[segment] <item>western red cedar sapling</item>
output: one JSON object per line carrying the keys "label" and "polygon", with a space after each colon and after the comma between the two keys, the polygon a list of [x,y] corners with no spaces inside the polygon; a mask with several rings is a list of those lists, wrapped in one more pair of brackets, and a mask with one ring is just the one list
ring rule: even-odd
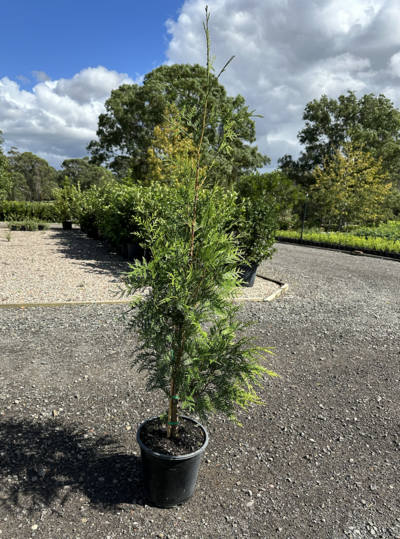
{"label": "western red cedar sapling", "polygon": [[[210,57],[209,14],[206,6],[206,20],[204,25],[207,47],[207,85],[200,118],[195,107],[165,116],[172,129],[191,139],[197,151],[162,157],[172,162],[173,177],[168,179],[162,211],[156,217],[143,215],[136,218],[151,252],[151,260],[135,261],[127,275],[127,293],[131,294],[149,286],[149,292],[143,297],[134,299],[124,315],[130,329],[136,332],[138,345],[133,355],[133,366],[147,373],[146,390],[162,390],[169,402],[167,411],[163,418],[167,423],[167,437],[178,436],[179,410],[196,415],[206,423],[211,413],[220,412],[238,423],[235,413],[237,405],[245,408],[251,404],[263,404],[255,390],[265,375],[278,376],[261,364],[265,353],[272,353],[270,348],[254,346],[252,338],[245,336],[245,329],[250,325],[239,321],[237,315],[239,308],[233,301],[240,289],[240,278],[236,268],[242,258],[237,237],[233,232],[236,194],[208,180],[209,168],[201,166],[201,150],[205,129],[209,122],[219,120],[214,110],[208,106],[208,97],[214,80],[218,80],[234,57],[228,61],[217,77],[210,77],[215,59]],[[235,118],[232,113],[224,125],[224,135],[221,145],[216,149],[211,168],[223,152],[230,152],[230,145],[235,138]],[[252,113],[246,110],[247,117],[252,117]],[[193,134],[188,135],[188,125]]]}

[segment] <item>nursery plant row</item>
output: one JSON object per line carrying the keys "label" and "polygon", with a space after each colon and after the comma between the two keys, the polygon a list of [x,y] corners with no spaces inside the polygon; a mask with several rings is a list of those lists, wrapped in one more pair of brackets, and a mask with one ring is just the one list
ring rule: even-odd
{"label": "nursery plant row", "polygon": [[301,240],[301,232],[291,231],[279,231],[276,236],[276,240],[279,241],[307,245],[332,248],[344,250],[359,250],[366,254],[391,257],[400,260],[400,240],[395,241],[377,237],[373,237],[367,238],[344,233],[304,233]]}
{"label": "nursery plant row", "polygon": [[50,230],[50,223],[43,221],[28,220],[26,221],[8,221],[7,225],[10,231],[27,231]]}

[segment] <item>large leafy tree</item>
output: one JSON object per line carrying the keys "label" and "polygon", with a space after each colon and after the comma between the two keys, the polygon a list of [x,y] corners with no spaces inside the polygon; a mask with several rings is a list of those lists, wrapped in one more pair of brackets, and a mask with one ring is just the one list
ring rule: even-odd
{"label": "large leafy tree", "polygon": [[303,119],[306,123],[305,127],[298,133],[298,138],[304,149],[296,161],[289,155],[283,156],[279,161],[280,167],[294,182],[307,188],[314,183],[315,179],[313,172],[317,166],[323,166],[325,159],[333,156],[344,142],[363,143],[363,152],[368,152],[376,159],[381,161],[382,170],[388,173],[388,179],[400,189],[400,111],[394,107],[392,102],[383,95],[366,94],[358,100],[354,91],[348,91],[347,95],[342,95],[337,99],[329,98],[325,95],[308,103],[303,114]]}
{"label": "large leafy tree", "polygon": [[21,199],[21,193],[24,200],[33,201],[51,200],[52,196],[52,190],[58,186],[56,181],[57,173],[55,169],[49,165],[47,161],[30,152],[26,152],[20,153],[17,148],[12,147],[8,154],[8,159],[15,183],[15,190],[19,191],[15,199]]}
{"label": "large leafy tree", "polygon": [[388,173],[382,171],[382,158],[377,160],[368,152],[364,152],[362,144],[354,144],[347,142],[335,151],[332,157],[326,157],[322,167],[318,165],[313,172],[315,183],[311,188],[312,198],[321,210],[324,220],[338,222],[340,229],[345,222],[362,221],[360,222],[380,220],[388,217],[385,203],[391,192],[391,184],[386,183]]}
{"label": "large leafy tree", "polygon": [[[236,122],[235,139],[231,141],[232,150],[230,155],[218,153],[218,161],[213,168],[212,176],[222,178],[231,186],[240,177],[266,165],[269,161],[269,157],[259,154],[257,146],[252,145],[256,139],[255,124],[250,115],[244,99],[241,95],[229,97],[224,87],[212,73],[207,74],[207,69],[199,65],[175,64],[171,66],[164,65],[157,68],[145,76],[143,85],[123,85],[111,92],[111,96],[105,103],[106,113],[100,115],[98,125],[97,135],[99,140],[90,142],[87,148],[92,157],[91,161],[99,165],[107,163],[110,168],[120,176],[125,176],[129,173],[139,181],[145,181],[149,172],[148,152],[154,138],[154,129],[163,124],[165,111],[169,105],[174,104],[180,110],[191,111],[191,120],[187,125],[189,135],[196,132],[196,127],[201,119],[201,105],[204,99],[209,77],[212,86],[209,96],[209,109],[205,123],[205,130],[202,146],[202,165],[209,165],[223,139],[224,127],[232,119]],[[210,115],[212,110],[216,112],[215,116]],[[218,116],[218,123],[212,119]]]}
{"label": "large leafy tree", "polygon": [[108,181],[113,180],[113,175],[111,171],[104,167],[93,164],[89,162],[89,157],[82,158],[68,159],[63,161],[60,172],[58,170],[58,177],[60,185],[66,175],[70,181],[75,187],[79,183],[82,190],[85,190],[91,187],[92,185],[96,185],[100,187]]}

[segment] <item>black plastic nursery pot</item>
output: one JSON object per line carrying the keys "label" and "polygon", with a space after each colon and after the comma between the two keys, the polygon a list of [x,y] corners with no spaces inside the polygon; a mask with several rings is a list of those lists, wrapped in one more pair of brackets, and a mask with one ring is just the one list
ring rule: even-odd
{"label": "black plastic nursery pot", "polygon": [[257,270],[259,266],[259,264],[255,264],[251,266],[244,264],[243,264],[238,267],[242,278],[244,282],[243,282],[242,286],[247,287],[253,287],[255,281]]}
{"label": "black plastic nursery pot", "polygon": [[71,220],[67,220],[62,223],[63,230],[72,230],[72,222]]}
{"label": "black plastic nursery pot", "polygon": [[199,426],[203,431],[205,435],[205,441],[201,448],[194,452],[189,454],[176,456],[164,455],[152,451],[144,445],[140,438],[140,431],[145,424],[155,418],[148,419],[140,426],[137,432],[137,441],[141,449],[141,456],[144,493],[147,499],[159,507],[173,507],[189,500],[193,495],[200,466],[202,456],[208,444],[208,434],[205,428],[198,422],[188,417],[180,416],[183,419],[191,421]]}
{"label": "black plastic nursery pot", "polygon": [[137,259],[141,260],[143,258],[144,254],[144,249],[137,243],[128,243],[127,246],[127,256],[128,260],[132,261]]}

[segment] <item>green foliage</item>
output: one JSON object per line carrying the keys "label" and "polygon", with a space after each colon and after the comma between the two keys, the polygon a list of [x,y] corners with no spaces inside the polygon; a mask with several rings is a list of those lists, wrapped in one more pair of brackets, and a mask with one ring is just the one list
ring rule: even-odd
{"label": "green foliage", "polygon": [[51,200],[52,196],[52,190],[57,187],[57,173],[55,169],[49,165],[47,161],[30,152],[21,153],[14,147],[7,153],[13,180],[13,187],[11,197],[14,200],[38,201]]}
{"label": "green foliage", "polygon": [[[236,405],[245,407],[252,403],[262,403],[254,390],[265,374],[276,375],[261,365],[260,360],[269,349],[253,346],[250,338],[242,335],[248,324],[240,323],[236,316],[239,308],[231,301],[236,297],[240,284],[236,267],[242,256],[234,233],[230,231],[236,217],[235,195],[229,194],[214,182],[200,166],[204,125],[201,117],[196,121],[193,138],[197,141],[198,155],[195,161],[181,155],[172,157],[175,182],[169,181],[161,213],[146,210],[135,219],[144,234],[152,253],[152,261],[135,261],[127,275],[127,294],[149,287],[144,299],[135,299],[125,314],[130,328],[136,332],[138,343],[133,362],[142,371],[147,371],[147,390],[162,390],[169,401],[168,421],[175,422],[177,418],[177,402],[170,396],[178,396],[181,409],[200,416],[201,420],[207,421],[210,413],[220,411],[234,421]],[[214,79],[207,77],[208,85],[203,98],[204,117],[217,125],[220,112],[213,110],[209,117],[208,100]],[[234,123],[225,130],[220,151],[229,151],[229,141],[234,139]],[[185,132],[192,118],[184,113],[180,114],[180,131]],[[207,73],[212,69],[209,52],[208,17],[207,13]],[[176,427],[168,425],[168,436],[177,436]]]}
{"label": "green foliage", "polygon": [[80,186],[81,190],[84,191],[95,185],[100,187],[108,182],[113,180],[113,176],[112,172],[104,167],[93,164],[89,162],[89,157],[85,157],[82,159],[68,159],[64,160],[61,166],[62,170],[58,171],[58,175],[59,183],[61,184],[66,175],[74,187]]}
{"label": "green foliage", "polygon": [[4,142],[4,140],[2,136],[2,132],[0,130],[0,201],[6,200],[12,188],[13,184],[12,176],[9,164],[7,159],[3,152],[2,146]]}
{"label": "green foliage", "polygon": [[0,221],[17,220],[15,221],[31,220],[51,222],[58,222],[59,217],[56,208],[52,202],[36,202],[14,201],[0,201]]}
{"label": "green foliage", "polygon": [[350,143],[343,143],[341,148],[337,149],[331,157],[324,160],[323,167],[317,166],[312,173],[316,184],[310,187],[312,201],[316,202],[325,218],[331,220],[338,221],[340,225],[347,222],[375,220],[387,218],[386,202],[391,188],[391,184],[386,184],[388,174],[382,172],[381,160],[376,161],[369,152],[363,152],[363,146]]}
{"label": "green foliage", "polygon": [[[360,249],[367,249],[387,252],[400,253],[400,239],[396,239],[396,235],[393,239],[386,239],[385,237],[375,236],[366,237],[353,234],[350,234],[335,232],[328,233],[324,232],[316,232],[312,233],[308,232],[303,234],[303,239],[305,240],[324,243],[329,243],[333,245],[340,245]],[[277,232],[277,237],[300,239],[300,232],[282,230]]]}
{"label": "green foliage", "polygon": [[[224,87],[212,73],[200,65],[176,64],[171,66],[163,65],[146,74],[142,86],[125,84],[111,92],[111,96],[105,103],[106,113],[100,115],[97,130],[98,141],[93,141],[86,147],[92,156],[92,161],[97,164],[110,163],[110,168],[121,178],[130,175],[140,183],[146,180],[149,170],[148,151],[152,146],[155,127],[163,124],[165,120],[164,116],[168,105],[175,104],[178,110],[192,111],[192,119],[185,127],[190,135],[196,135],[194,125],[203,116],[201,107],[207,91],[208,106],[205,131],[202,141],[202,165],[210,165],[224,138],[223,134],[228,122],[234,119],[236,127],[236,136],[231,145],[230,153],[219,153],[217,162],[210,171],[210,179],[224,178],[225,183],[231,187],[242,175],[252,172],[268,163],[269,158],[260,154],[257,147],[252,144],[256,141],[255,125],[242,96],[228,97]],[[216,111],[216,116],[212,117],[212,110]]]}
{"label": "green foliage", "polygon": [[61,222],[72,219],[77,217],[78,213],[79,203],[81,195],[79,183],[77,188],[69,182],[68,176],[62,181],[62,187],[53,190],[54,206]]}
{"label": "green foliage", "polygon": [[300,190],[293,186],[292,182],[280,171],[261,174],[257,173],[240,179],[235,186],[235,190],[238,194],[237,201],[237,214],[234,226],[235,233],[241,236],[240,244],[245,260],[252,264],[269,259],[276,250],[272,247],[275,241],[275,236],[281,220],[285,220],[285,213],[292,208],[301,196]]}
{"label": "green foliage", "polygon": [[5,237],[8,243],[9,242],[10,242],[12,238],[11,232],[7,232],[5,236]]}
{"label": "green foliage", "polygon": [[35,221],[26,221],[25,223],[25,227],[27,231],[37,231],[38,229],[38,223]]}
{"label": "green foliage", "polygon": [[394,107],[391,101],[383,95],[367,94],[358,100],[354,91],[349,91],[347,95],[341,95],[337,100],[323,95],[319,100],[315,99],[307,104],[303,114],[303,119],[306,123],[305,127],[298,133],[298,138],[304,149],[297,161],[287,154],[279,160],[280,168],[286,172],[291,180],[307,188],[314,183],[311,173],[318,166],[322,166],[325,158],[330,158],[343,142],[363,143],[365,152],[370,152],[376,161],[381,159],[383,172],[387,172],[392,183],[400,189],[400,111]]}
{"label": "green foliage", "polygon": [[353,235],[367,238],[383,238],[389,240],[396,241],[400,241],[400,222],[390,221],[386,223],[382,223],[377,227],[360,227],[352,233]]}

